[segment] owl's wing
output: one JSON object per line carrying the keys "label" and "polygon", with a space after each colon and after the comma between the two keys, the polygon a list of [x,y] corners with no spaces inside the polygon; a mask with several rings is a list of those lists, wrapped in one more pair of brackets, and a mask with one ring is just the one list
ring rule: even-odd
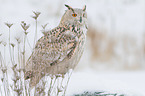
{"label": "owl's wing", "polygon": [[77,44],[77,35],[76,37],[74,33],[69,30],[65,30],[65,28],[57,28],[49,32],[39,39],[37,43],[36,44],[35,49],[30,58],[28,63],[34,64],[33,65],[34,69],[38,68],[41,69],[46,67],[44,66],[52,66],[59,63],[60,62],[64,59],[66,58],[70,59],[75,51]]}

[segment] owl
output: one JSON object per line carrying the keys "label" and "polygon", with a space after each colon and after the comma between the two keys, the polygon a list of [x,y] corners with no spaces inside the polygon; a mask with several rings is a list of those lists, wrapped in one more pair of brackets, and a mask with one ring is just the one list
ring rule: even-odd
{"label": "owl", "polygon": [[25,74],[24,78],[27,80],[28,79],[30,79],[30,86],[33,87],[38,83],[42,77],[50,75],[53,76],[59,75],[64,76],[70,69],[74,69],[75,67],[78,63],[81,57],[84,50],[85,40],[86,42],[86,36],[88,27],[87,18],[86,7],[85,5],[83,9],[73,8],[68,5],[64,5],[68,8],[67,9],[62,17],[60,22],[58,26],[50,31],[46,32],[36,43],[34,50],[29,58],[26,63],[25,70]]}

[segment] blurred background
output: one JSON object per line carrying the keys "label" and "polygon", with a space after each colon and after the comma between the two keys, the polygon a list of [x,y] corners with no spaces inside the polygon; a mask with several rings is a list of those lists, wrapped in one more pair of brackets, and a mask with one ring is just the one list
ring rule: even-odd
{"label": "blurred background", "polygon": [[[28,36],[26,48],[26,61],[31,53],[33,44],[33,40],[35,31],[35,20],[30,16],[34,15],[32,11],[37,11],[41,13],[38,19],[38,39],[43,35],[41,31],[42,29],[41,25],[48,24],[46,29],[50,30],[58,25],[60,21],[62,16],[67,8],[63,4],[67,4],[75,8],[81,8],[85,5],[87,6],[88,20],[89,24],[89,28],[87,36],[87,41],[85,50],[81,60],[75,70],[75,72],[86,72],[91,71],[94,76],[104,76],[99,78],[105,79],[103,78],[109,78],[104,72],[112,74],[110,78],[115,78],[119,78],[119,80],[129,84],[130,87],[135,86],[138,88],[136,89],[141,91],[145,90],[145,82],[144,84],[145,76],[145,0],[0,0],[0,41],[8,42],[8,29],[4,23],[6,22],[14,24],[11,29],[11,42],[16,44],[15,38],[20,38],[23,44],[23,39],[24,33],[20,25],[21,21],[25,21],[28,24],[30,24],[30,28],[28,30]],[[0,48],[3,55],[3,47],[1,43]],[[9,57],[8,52],[6,52],[8,59]],[[120,74],[114,74],[118,72]],[[115,77],[120,75],[121,73],[120,77]],[[9,62],[9,60],[6,61]],[[132,82],[129,81],[132,80]]]}

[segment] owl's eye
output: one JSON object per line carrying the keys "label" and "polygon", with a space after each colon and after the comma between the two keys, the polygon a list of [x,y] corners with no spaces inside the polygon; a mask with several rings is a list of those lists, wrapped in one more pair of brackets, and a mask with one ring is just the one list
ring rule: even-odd
{"label": "owl's eye", "polygon": [[76,14],[72,14],[73,17],[76,17],[78,15]]}

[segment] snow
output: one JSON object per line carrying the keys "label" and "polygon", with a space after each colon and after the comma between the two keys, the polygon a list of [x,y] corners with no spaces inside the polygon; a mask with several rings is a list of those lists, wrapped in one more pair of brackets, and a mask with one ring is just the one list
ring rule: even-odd
{"label": "snow", "polygon": [[72,94],[83,93],[85,91],[95,92],[104,91],[107,93],[111,93],[126,94],[128,96],[145,96],[144,89],[145,91],[145,82],[144,84],[145,78],[145,71],[130,72],[98,72],[100,71],[95,72],[91,70],[84,70],[86,71],[78,72],[74,72],[69,83],[69,85],[67,95],[70,96]]}

